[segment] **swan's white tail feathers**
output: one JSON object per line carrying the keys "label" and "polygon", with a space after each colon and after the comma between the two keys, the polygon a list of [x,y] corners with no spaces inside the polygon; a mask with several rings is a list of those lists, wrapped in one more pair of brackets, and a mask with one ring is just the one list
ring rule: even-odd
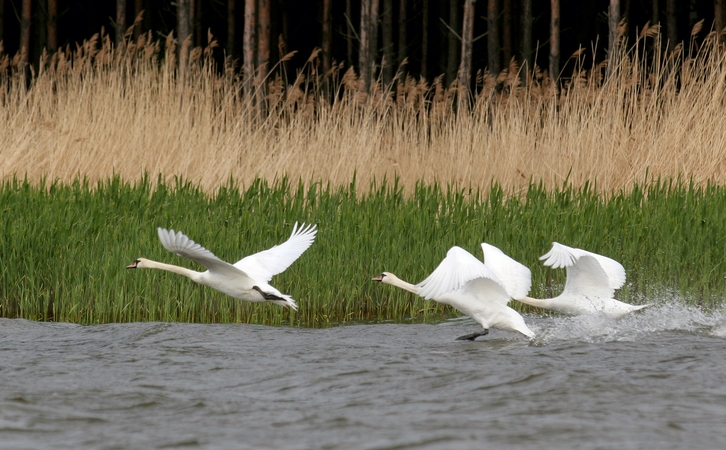
{"label": "swan's white tail feathers", "polygon": [[633,307],[632,311],[638,311],[648,307],[650,307],[653,305],[651,304],[645,304],[643,305],[632,305]]}
{"label": "swan's white tail feathers", "polygon": [[296,311],[298,310],[298,306],[296,302],[290,295],[284,294],[277,295],[282,299],[276,300],[270,300],[270,302],[284,307],[288,307]]}

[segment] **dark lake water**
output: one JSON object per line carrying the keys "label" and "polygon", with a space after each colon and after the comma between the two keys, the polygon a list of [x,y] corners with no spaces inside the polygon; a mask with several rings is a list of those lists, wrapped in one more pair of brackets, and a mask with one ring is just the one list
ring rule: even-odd
{"label": "dark lake water", "polygon": [[494,330],[474,343],[453,340],[458,336],[476,331],[479,326],[467,317],[438,324],[374,324],[315,329],[237,325],[210,325],[147,323],[83,326],[0,319],[0,448],[6,449],[259,448],[312,449],[468,449],[501,448],[533,449],[566,448],[593,449],[709,449],[726,448],[726,320],[722,312],[706,312],[672,303],[664,303],[639,314],[616,320],[588,317],[524,317],[537,336],[533,344],[514,334]]}

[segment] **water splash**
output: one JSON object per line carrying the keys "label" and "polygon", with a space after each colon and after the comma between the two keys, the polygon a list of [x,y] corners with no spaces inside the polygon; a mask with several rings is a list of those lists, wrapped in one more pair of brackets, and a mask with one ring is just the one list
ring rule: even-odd
{"label": "water splash", "polygon": [[708,311],[695,306],[685,304],[679,299],[672,298],[665,300],[655,300],[654,306],[618,319],[614,319],[601,316],[587,315],[570,317],[566,316],[552,316],[528,322],[536,333],[535,345],[544,345],[558,341],[602,342],[621,341],[636,341],[646,336],[661,332],[682,332],[706,335],[726,339],[726,315],[724,309]]}

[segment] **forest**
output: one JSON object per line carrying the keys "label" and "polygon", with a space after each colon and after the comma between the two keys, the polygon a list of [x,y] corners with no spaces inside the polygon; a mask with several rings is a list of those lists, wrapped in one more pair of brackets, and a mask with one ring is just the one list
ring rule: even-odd
{"label": "forest", "polygon": [[[619,35],[624,35],[632,42],[647,24],[660,26],[666,49],[673,49],[679,43],[692,44],[694,26],[698,24],[705,30],[723,30],[726,20],[725,0],[557,0],[543,1],[521,0],[334,0],[180,0],[176,1],[126,0],[0,0],[0,37],[5,55],[20,55],[23,62],[37,65],[45,48],[50,53],[66,46],[73,48],[102,30],[119,43],[150,31],[153,38],[163,42],[172,34],[180,43],[188,39],[191,46],[206,47],[211,36],[219,45],[214,51],[215,58],[221,61],[230,58],[240,72],[265,71],[269,67],[293,73],[304,65],[315,49],[320,49],[320,58],[315,61],[326,74],[333,66],[354,67],[368,86],[374,78],[389,84],[398,72],[430,81],[439,76],[446,87],[460,76],[470,77],[479,70],[497,74],[515,61],[518,67],[531,68],[535,64],[556,79],[572,73],[571,55],[583,53],[596,62],[604,60],[617,44]],[[276,65],[285,55],[284,64]]]}

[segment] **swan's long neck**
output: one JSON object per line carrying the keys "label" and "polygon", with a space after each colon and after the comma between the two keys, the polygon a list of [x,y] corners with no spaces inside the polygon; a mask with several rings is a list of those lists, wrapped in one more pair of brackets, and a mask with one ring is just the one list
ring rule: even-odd
{"label": "swan's long neck", "polygon": [[181,275],[188,277],[194,281],[199,282],[199,277],[202,273],[193,270],[171,264],[167,264],[147,259],[143,261],[143,265],[139,266],[139,268],[157,269],[175,273]]}
{"label": "swan's long neck", "polygon": [[383,282],[403,289],[415,294],[418,294],[421,288],[398,278],[397,276],[390,274],[383,279]]}

